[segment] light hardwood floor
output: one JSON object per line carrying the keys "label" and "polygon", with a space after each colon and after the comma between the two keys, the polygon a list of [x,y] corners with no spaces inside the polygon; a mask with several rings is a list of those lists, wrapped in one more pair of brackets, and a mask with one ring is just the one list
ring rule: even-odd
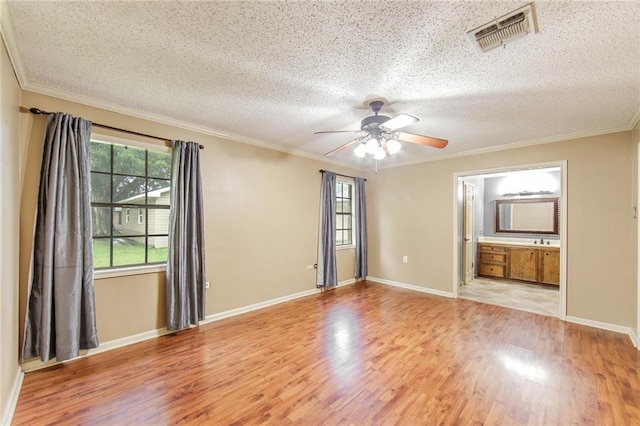
{"label": "light hardwood floor", "polygon": [[555,318],[459,299],[449,299],[373,283],[359,283],[82,359],[26,375],[14,417],[14,425],[65,424],[119,425],[124,424],[306,424],[364,424],[607,425],[640,424],[640,356],[626,335],[565,323]]}

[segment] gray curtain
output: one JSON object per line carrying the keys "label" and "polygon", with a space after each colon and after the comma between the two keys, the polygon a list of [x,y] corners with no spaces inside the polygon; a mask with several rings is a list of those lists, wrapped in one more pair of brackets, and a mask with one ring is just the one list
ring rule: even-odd
{"label": "gray curtain", "polygon": [[39,357],[43,362],[55,357],[59,362],[79,356],[79,350],[98,347],[95,317],[93,270],[92,231],[90,195],[89,143],[91,131],[91,122],[62,113],[53,113],[48,116],[46,124],[37,208],[31,283],[27,308],[22,353],[22,360]]}
{"label": "gray curtain", "polygon": [[320,222],[319,229],[317,271],[316,286],[320,288],[327,288],[337,286],[336,247],[336,174],[325,170],[322,174],[320,209]]}
{"label": "gray curtain", "polygon": [[356,177],[354,179],[355,185],[355,201],[354,199],[356,219],[355,223],[355,279],[367,278],[368,272],[368,258],[367,235],[366,203],[365,184],[365,179]]}
{"label": "gray curtain", "polygon": [[205,316],[205,285],[206,279],[205,266],[204,220],[199,144],[192,142],[174,141],[172,155],[171,194],[171,204],[169,228],[169,249],[166,273],[166,302],[167,330],[182,330],[203,320]]}

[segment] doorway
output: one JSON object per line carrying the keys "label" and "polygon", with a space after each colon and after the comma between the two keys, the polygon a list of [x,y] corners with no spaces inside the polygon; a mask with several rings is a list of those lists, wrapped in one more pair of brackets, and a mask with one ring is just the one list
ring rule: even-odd
{"label": "doorway", "polygon": [[464,195],[463,204],[463,210],[464,214],[463,223],[463,254],[464,275],[463,284],[466,285],[472,281],[475,275],[474,270],[475,263],[474,248],[474,212],[475,190],[475,186],[467,181],[463,181],[463,191]]}
{"label": "doorway", "polygon": [[[566,161],[559,162],[525,165],[496,169],[471,171],[454,175],[454,199],[456,215],[454,215],[454,265],[453,296],[460,297],[566,319]],[[555,229],[538,228],[543,221],[536,215],[534,230],[518,230],[525,210],[537,214],[555,207]],[[538,188],[544,179],[556,184],[555,188]],[[521,185],[530,180],[537,186],[532,189]],[[514,209],[504,212],[505,203],[512,204]],[[501,215],[502,224],[495,220]],[[514,229],[508,228],[513,220]],[[533,174],[534,178],[522,179]]]}

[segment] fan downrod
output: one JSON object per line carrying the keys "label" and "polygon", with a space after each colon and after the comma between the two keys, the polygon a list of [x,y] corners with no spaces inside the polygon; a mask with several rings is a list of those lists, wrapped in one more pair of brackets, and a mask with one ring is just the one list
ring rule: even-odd
{"label": "fan downrod", "polygon": [[382,115],[378,115],[379,111],[383,108],[384,102],[379,100],[375,100],[369,103],[371,108],[375,115],[364,118],[361,122],[361,128],[363,131],[372,132],[377,131],[379,134],[379,126],[390,119],[389,117]]}

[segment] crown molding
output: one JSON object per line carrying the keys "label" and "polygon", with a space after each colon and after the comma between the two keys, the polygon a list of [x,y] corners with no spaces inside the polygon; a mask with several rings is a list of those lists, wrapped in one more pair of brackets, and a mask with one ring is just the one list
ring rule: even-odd
{"label": "crown molding", "polygon": [[[17,46],[15,30],[12,23],[7,1],[0,0],[0,31],[16,76],[21,89],[109,111],[204,134],[224,139],[284,153],[362,172],[372,171],[367,168],[335,160],[324,156],[247,137],[221,131],[208,127],[173,118],[158,114],[150,113],[83,95],[76,94],[29,81],[26,70]],[[600,135],[633,130],[640,121],[640,107],[627,126],[621,126],[617,128],[586,132],[581,132],[552,137],[528,140],[448,154],[429,159],[418,159],[387,165],[378,165],[378,170],[383,170],[425,163],[507,150]]]}
{"label": "crown molding", "polygon": [[629,130],[632,130],[636,128],[640,122],[640,108],[639,106],[638,110],[631,120],[629,127]]}
{"label": "crown molding", "polygon": [[27,80],[27,75],[26,70],[17,46],[17,39],[9,10],[7,0],[0,0],[0,34],[5,45],[9,58],[14,70],[19,86],[24,90],[24,84]]}
{"label": "crown molding", "polygon": [[154,122],[200,133],[224,139],[284,153],[350,169],[363,172],[368,170],[294,148],[285,147],[259,140],[221,131],[211,128],[157,114],[150,113],[104,101],[88,96],[76,94],[59,89],[49,87],[38,83],[30,82],[17,45],[17,39],[6,0],[0,0],[0,33],[4,42],[19,85],[22,90],[28,91],[69,101]]}
{"label": "crown molding", "polygon": [[536,139],[522,141],[506,144],[480,148],[443,155],[436,158],[411,161],[401,163],[388,166],[378,166],[378,170],[382,170],[413,165],[457,158],[483,154],[502,151],[526,147],[558,142],[566,141],[574,139],[584,138],[609,134],[632,130],[634,128],[628,125],[610,129],[585,132],[579,132],[575,133]]}
{"label": "crown molding", "polygon": [[263,148],[313,160],[361,171],[365,171],[353,166],[315,154],[294,148],[285,147],[263,141],[226,132],[221,131],[208,127],[169,117],[162,115],[142,111],[132,108],[101,100],[88,96],[71,93],[60,89],[53,88],[37,83],[25,82],[23,90],[57,98],[125,115],[142,119],[149,121],[220,138]]}

